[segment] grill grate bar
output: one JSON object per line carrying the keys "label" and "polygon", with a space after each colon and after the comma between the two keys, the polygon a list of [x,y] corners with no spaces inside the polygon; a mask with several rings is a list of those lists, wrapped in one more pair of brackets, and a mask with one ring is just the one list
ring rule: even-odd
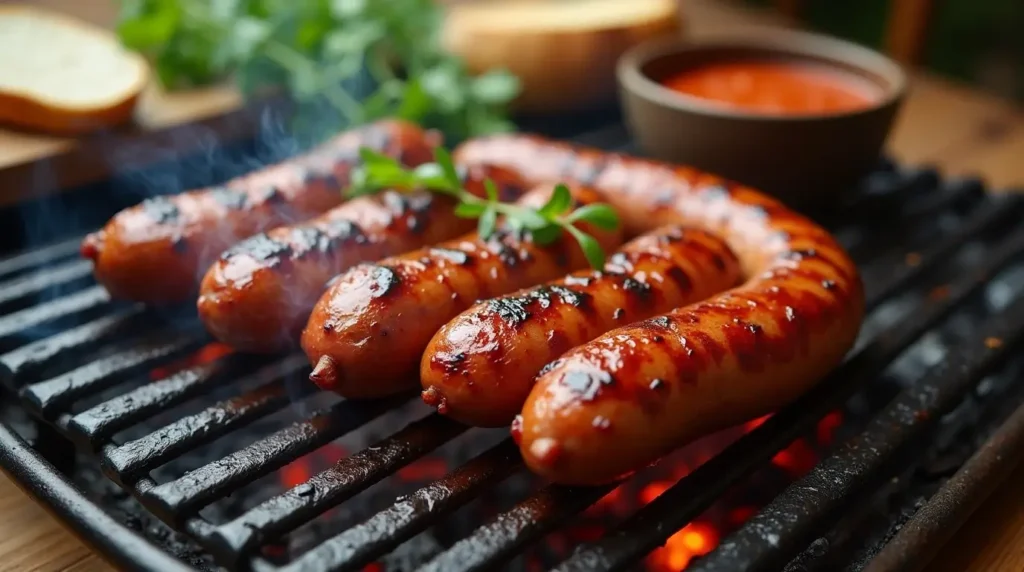
{"label": "grill grate bar", "polygon": [[44,418],[53,418],[55,413],[66,410],[75,400],[85,395],[111,387],[130,378],[144,373],[161,362],[186,353],[200,345],[192,334],[175,333],[170,335],[163,335],[139,342],[135,348],[125,350],[84,365],[53,378],[23,387],[20,393],[27,405]]}
{"label": "grill grate bar", "polygon": [[[118,431],[139,422],[152,414],[169,408],[201,392],[225,383],[232,375],[242,371],[251,357],[238,354],[230,354],[214,361],[185,369],[161,380],[150,383],[91,408],[71,418],[68,424],[68,429],[72,437],[78,442],[95,448],[101,445],[101,441],[108,438]],[[148,369],[148,365],[141,368]]]}
{"label": "grill grate bar", "polygon": [[[848,251],[854,259],[862,261],[876,254],[889,252],[895,244],[902,243],[907,226],[926,227],[941,236],[940,228],[930,224],[935,218],[948,214],[955,214],[959,217],[969,217],[972,213],[985,208],[986,194],[981,180],[970,178],[944,182],[938,189],[930,188],[927,193],[910,197],[902,201],[892,200],[901,196],[899,190],[875,195],[862,200],[868,204],[859,215],[848,208],[842,208],[832,214],[836,219],[827,225],[843,243],[843,236],[851,233],[860,237],[856,244],[848,245]],[[906,186],[913,188],[915,175],[906,176],[894,171],[884,175],[896,178],[899,183],[889,183],[900,189]]]}
{"label": "grill grate bar", "polygon": [[102,465],[106,474],[116,482],[126,485],[142,474],[183,453],[251,423],[288,405],[291,401],[283,380],[300,372],[308,370],[308,363],[304,356],[295,355],[261,369],[242,382],[256,387],[242,395],[216,404],[200,412],[183,418],[140,438],[115,447],[110,445],[102,453]]}
{"label": "grill grate bar", "polygon": [[591,487],[570,487],[554,485],[547,486],[456,543],[450,548],[419,569],[419,572],[435,572],[492,570],[499,566],[524,547],[539,539],[599,500],[620,483]]}
{"label": "grill grate bar", "polygon": [[509,476],[522,465],[518,451],[511,439],[506,439],[434,482],[421,488],[363,522],[322,543],[284,567],[281,571],[298,572],[309,570],[358,570],[480,495],[484,491]]}
{"label": "grill grate bar", "polygon": [[933,187],[925,186],[926,193],[919,201],[915,201],[907,210],[906,217],[913,218],[936,214],[949,209],[960,211],[982,202],[986,197],[986,193],[983,181],[975,177],[965,177],[967,178],[952,179],[940,183],[938,194],[930,191]]}
{"label": "grill grate bar", "polygon": [[986,285],[989,279],[1024,253],[1024,227],[1006,238],[979,269],[951,285],[947,296],[922,307],[910,318],[900,322],[857,351],[837,370],[795,402],[737,441],[639,511],[603,540],[587,546],[561,565],[557,570],[620,570],[655,548],[671,534],[696,517],[731,486],[802,434],[811,429],[817,420],[840,405],[869,378],[877,375],[909,346]]}
{"label": "grill grate bar", "polygon": [[895,264],[892,259],[882,260],[863,269],[862,274],[868,302],[866,309],[870,311],[889,298],[905,291],[918,279],[945,262],[949,256],[974,238],[999,229],[1008,223],[1018,221],[1024,202],[1018,196],[1006,201],[993,201],[977,211],[955,232],[948,235],[937,243],[920,253],[918,261],[912,265],[903,263],[904,253],[900,253]]}
{"label": "grill grate bar", "polygon": [[[837,452],[821,462],[799,481],[793,484],[721,544],[718,549],[697,564],[693,570],[700,572],[735,570],[778,570],[818,534],[824,521],[852,500],[852,496],[868,490],[888,476],[902,453],[921,441],[944,414],[954,409],[980,380],[997,368],[1011,355],[1011,349],[1024,342],[1024,298],[1021,298],[985,326],[972,345],[959,347],[914,386],[901,392],[868,426],[861,435],[847,443]],[[986,342],[987,338],[1002,340],[998,345]]]}
{"label": "grill grate bar", "polygon": [[862,569],[868,572],[909,571],[923,569],[938,550],[986,498],[993,487],[1005,482],[1019,463],[1019,452],[1024,446],[1024,405],[1020,405],[999,428],[914,516],[910,521],[904,524],[894,538]]}
{"label": "grill grate bar", "polygon": [[310,480],[260,504],[234,520],[219,527],[204,539],[216,558],[224,565],[235,565],[242,554],[268,539],[277,537],[312,519],[369,487],[395,471],[455,438],[468,428],[437,414],[431,414],[372,446],[339,461],[332,467],[313,476]]}
{"label": "grill grate bar", "polygon": [[29,377],[40,377],[45,370],[54,366],[58,361],[70,361],[85,355],[113,339],[132,330],[142,327],[143,308],[139,305],[132,307],[18,348],[0,356],[0,379],[15,390]]}
{"label": "grill grate bar", "polygon": [[313,450],[359,427],[408,400],[407,395],[399,398],[363,402],[343,401],[311,416],[308,420],[296,423],[227,456],[190,472],[175,480],[157,486],[143,493],[140,500],[161,519],[169,523],[179,522],[197,510],[241,487],[286,465],[292,460]]}
{"label": "grill grate bar", "polygon": [[52,244],[44,247],[36,248],[22,254],[8,258],[0,262],[0,277],[9,277],[33,268],[52,264],[63,258],[69,257],[78,253],[82,239],[79,237]]}
{"label": "grill grate bar", "polygon": [[102,286],[95,286],[82,291],[0,317],[0,348],[11,349],[15,347],[15,341],[29,329],[51,323],[72,318],[94,317],[111,306],[110,296]]}
{"label": "grill grate bar", "polygon": [[87,279],[92,274],[92,263],[87,260],[73,260],[62,265],[24,276],[18,277],[0,284],[0,312],[6,313],[37,302],[42,293],[48,289],[57,287],[74,281]]}

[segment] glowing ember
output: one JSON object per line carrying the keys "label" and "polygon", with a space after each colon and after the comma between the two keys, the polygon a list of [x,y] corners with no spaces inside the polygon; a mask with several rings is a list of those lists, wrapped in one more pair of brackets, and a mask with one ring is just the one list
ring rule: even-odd
{"label": "glowing ember", "polygon": [[754,506],[741,506],[729,511],[727,518],[728,524],[733,527],[739,527],[756,514],[757,510]]}
{"label": "glowing ember", "polygon": [[444,459],[436,457],[427,457],[419,460],[408,465],[397,471],[397,475],[404,480],[413,482],[430,481],[439,479],[445,476],[449,470],[447,462]]}
{"label": "glowing ember", "polygon": [[168,377],[186,369],[212,362],[228,354],[232,353],[232,349],[226,345],[218,342],[214,342],[204,346],[191,355],[171,363],[163,367],[154,368],[150,373],[150,379],[155,381]]}
{"label": "glowing ember", "polygon": [[750,421],[746,422],[743,427],[745,432],[749,432],[755,429],[765,422],[767,419],[771,417],[771,413]]}
{"label": "glowing ember", "polygon": [[816,437],[818,444],[823,446],[831,444],[836,430],[841,426],[843,419],[842,415],[839,411],[835,411],[828,414],[820,420],[817,426]]}
{"label": "glowing ember", "polygon": [[707,554],[717,546],[720,540],[719,534],[712,525],[702,522],[693,522],[669,538],[664,546],[651,553],[646,560],[649,569],[656,572],[675,572],[683,570],[687,567],[693,558]]}
{"label": "glowing ember", "polygon": [[279,471],[279,480],[285,488],[293,488],[306,482],[316,473],[336,463],[347,455],[345,449],[334,443],[330,443],[321,448],[288,464]]}
{"label": "glowing ember", "polygon": [[793,442],[790,446],[776,454],[772,459],[772,463],[785,471],[794,479],[804,475],[814,467],[818,461],[818,456],[804,438]]}
{"label": "glowing ember", "polygon": [[671,487],[675,483],[664,481],[658,481],[646,485],[641,491],[639,497],[641,503],[645,505],[651,503],[659,496]]}

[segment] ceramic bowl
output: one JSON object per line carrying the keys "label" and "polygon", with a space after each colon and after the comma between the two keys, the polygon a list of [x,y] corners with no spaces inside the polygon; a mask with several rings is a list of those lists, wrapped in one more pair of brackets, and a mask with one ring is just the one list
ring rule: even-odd
{"label": "ceramic bowl", "polygon": [[[624,54],[616,69],[626,122],[644,152],[655,158],[696,167],[769,193],[796,207],[811,207],[825,203],[853,185],[876,164],[906,91],[907,78],[899,65],[883,55],[853,43],[816,34],[773,29],[702,40],[671,39],[644,43]],[[848,112],[817,115],[772,115],[730,107],[669,89],[658,82],[691,66],[717,61],[749,58],[778,58],[833,66],[860,76],[879,86],[878,95],[867,107]]]}

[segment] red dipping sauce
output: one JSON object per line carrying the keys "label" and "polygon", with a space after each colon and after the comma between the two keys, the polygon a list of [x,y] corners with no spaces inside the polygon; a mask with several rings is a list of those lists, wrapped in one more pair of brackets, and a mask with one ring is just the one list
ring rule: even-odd
{"label": "red dipping sauce", "polygon": [[842,69],[815,62],[796,60],[752,59],[710,62],[689,67],[660,82],[665,86],[678,92],[703,99],[725,107],[769,115],[816,115],[846,113],[870,107],[880,100],[883,94],[882,88],[867,78]]}

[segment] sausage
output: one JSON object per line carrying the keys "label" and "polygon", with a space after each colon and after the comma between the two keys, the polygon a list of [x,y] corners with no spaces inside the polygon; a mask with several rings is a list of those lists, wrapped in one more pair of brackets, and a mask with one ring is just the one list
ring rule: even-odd
{"label": "sausage", "polygon": [[586,342],[611,329],[697,301],[736,285],[740,278],[739,262],[723,241],[707,232],[671,226],[663,227],[630,242],[609,259],[602,271],[580,271],[557,281],[482,302],[447,323],[432,339],[421,361],[420,375],[424,401],[456,420],[469,425],[490,427],[507,426],[521,409],[532,386],[533,379],[544,366],[569,349]]}
{"label": "sausage", "polygon": [[[552,279],[587,265],[586,259],[575,240],[566,236],[546,245],[535,244],[522,234],[506,226],[484,241],[475,232],[460,239],[386,259],[374,264],[362,264],[341,275],[317,303],[302,334],[301,345],[314,367],[310,379],[322,389],[334,391],[350,398],[369,398],[386,396],[416,387],[419,361],[431,338],[444,323],[480,299],[489,298]],[[606,250],[620,245],[622,232],[602,230],[581,222],[580,229],[592,235]],[[551,194],[552,184],[530,191],[522,200],[523,204],[538,206]],[[576,188],[572,192],[577,205],[595,202],[596,194],[590,189]]]}
{"label": "sausage", "polygon": [[460,164],[493,164],[515,169],[529,180],[557,180],[593,186],[617,210],[628,232],[640,232],[658,225],[677,224],[704,229],[723,238],[741,262],[745,282],[735,288],[701,302],[605,334],[564,354],[538,377],[512,430],[526,463],[534,472],[562,484],[604,483],[643,467],[699,436],[766,414],[793,400],[839,364],[856,339],[864,313],[863,285],[853,261],[828,232],[778,201],[756,191],[697,170],[556,143],[529,136],[508,135],[469,141],[455,153]]}
{"label": "sausage", "polygon": [[[202,281],[197,305],[200,318],[214,337],[238,350],[252,352],[271,352],[286,349],[296,344],[311,310],[325,289],[329,279],[358,263],[375,260],[459,236],[472,230],[476,222],[454,215],[454,199],[427,191],[409,192],[390,190],[377,195],[355,198],[310,221],[296,225],[279,227],[244,240],[229,249],[211,267]],[[502,201],[517,199],[525,190],[520,179],[509,171],[487,167],[477,167],[464,175],[467,189],[484,197],[483,180],[488,177],[497,184]]]}
{"label": "sausage", "polygon": [[375,123],[341,134],[309,153],[232,180],[224,185],[174,195],[150,198],[115,215],[103,229],[86,237],[80,253],[93,261],[95,277],[114,297],[157,304],[183,302],[195,293],[202,274],[223,251],[240,239],[280,225],[309,218],[341,203],[341,190],[348,185],[350,170],[359,162],[359,146],[368,146],[415,166],[431,160],[433,148],[440,143],[439,135],[404,122],[387,120]]}

